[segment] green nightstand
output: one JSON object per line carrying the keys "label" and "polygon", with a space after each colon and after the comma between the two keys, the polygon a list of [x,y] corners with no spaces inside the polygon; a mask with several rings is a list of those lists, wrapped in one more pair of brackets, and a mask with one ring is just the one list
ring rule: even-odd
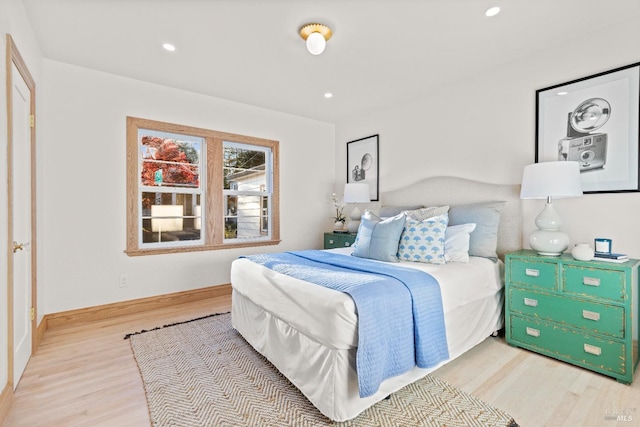
{"label": "green nightstand", "polygon": [[640,329],[638,314],[639,295],[638,290],[638,276],[640,260],[632,259],[625,263],[612,263],[601,261],[577,261],[569,254],[564,254],[559,257],[541,256],[530,250],[520,250],[506,255],[505,320],[505,339],[510,345],[527,349],[616,378],[620,383],[631,384],[638,362],[638,336]]}
{"label": "green nightstand", "polygon": [[324,234],[324,249],[329,249],[345,247],[350,247],[354,243],[356,238],[356,234],[346,233],[340,233],[328,232]]}

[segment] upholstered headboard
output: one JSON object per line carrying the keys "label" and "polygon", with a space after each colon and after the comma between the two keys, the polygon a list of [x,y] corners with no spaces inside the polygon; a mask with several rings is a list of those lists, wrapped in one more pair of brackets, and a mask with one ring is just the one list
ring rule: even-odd
{"label": "upholstered headboard", "polygon": [[504,201],[505,205],[500,216],[500,222],[498,230],[498,240],[497,253],[502,259],[505,253],[522,248],[522,213],[520,195],[520,185],[506,185],[486,183],[454,177],[431,177],[399,189],[381,193],[380,200],[382,206],[406,206],[420,204],[426,206],[459,205],[495,201]]}

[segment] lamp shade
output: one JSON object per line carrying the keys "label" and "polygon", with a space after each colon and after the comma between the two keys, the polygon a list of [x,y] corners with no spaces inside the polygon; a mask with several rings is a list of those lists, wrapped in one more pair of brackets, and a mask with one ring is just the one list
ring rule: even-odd
{"label": "lamp shade", "polygon": [[366,203],[370,202],[370,195],[369,184],[363,183],[346,183],[344,189],[344,199],[343,199],[345,203]]}
{"label": "lamp shade", "polygon": [[583,195],[579,166],[578,162],[570,161],[557,161],[537,163],[528,165],[524,168],[520,195],[521,199],[533,199],[564,198],[579,197]]}

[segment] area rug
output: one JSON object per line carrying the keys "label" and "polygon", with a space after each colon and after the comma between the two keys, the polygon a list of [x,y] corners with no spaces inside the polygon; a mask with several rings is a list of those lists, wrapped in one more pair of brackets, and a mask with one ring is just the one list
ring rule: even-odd
{"label": "area rug", "polygon": [[500,410],[430,375],[406,387],[368,409],[353,420],[339,423],[333,422],[324,416],[272,365],[249,345],[231,326],[231,314],[225,313],[127,335],[141,374],[146,394],[152,426],[202,427],[207,426],[435,426],[501,426],[518,427],[512,417]]}

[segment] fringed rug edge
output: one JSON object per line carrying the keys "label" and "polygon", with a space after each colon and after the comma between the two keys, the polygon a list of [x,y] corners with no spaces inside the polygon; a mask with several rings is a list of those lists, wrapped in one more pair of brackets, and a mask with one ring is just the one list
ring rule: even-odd
{"label": "fringed rug edge", "polygon": [[152,329],[146,330],[142,330],[126,334],[123,339],[125,340],[129,339],[132,335],[137,335],[170,327],[179,325],[189,323],[200,320],[225,314],[229,314],[231,312],[223,312],[221,313],[215,313],[184,321],[177,322],[156,327]]}

